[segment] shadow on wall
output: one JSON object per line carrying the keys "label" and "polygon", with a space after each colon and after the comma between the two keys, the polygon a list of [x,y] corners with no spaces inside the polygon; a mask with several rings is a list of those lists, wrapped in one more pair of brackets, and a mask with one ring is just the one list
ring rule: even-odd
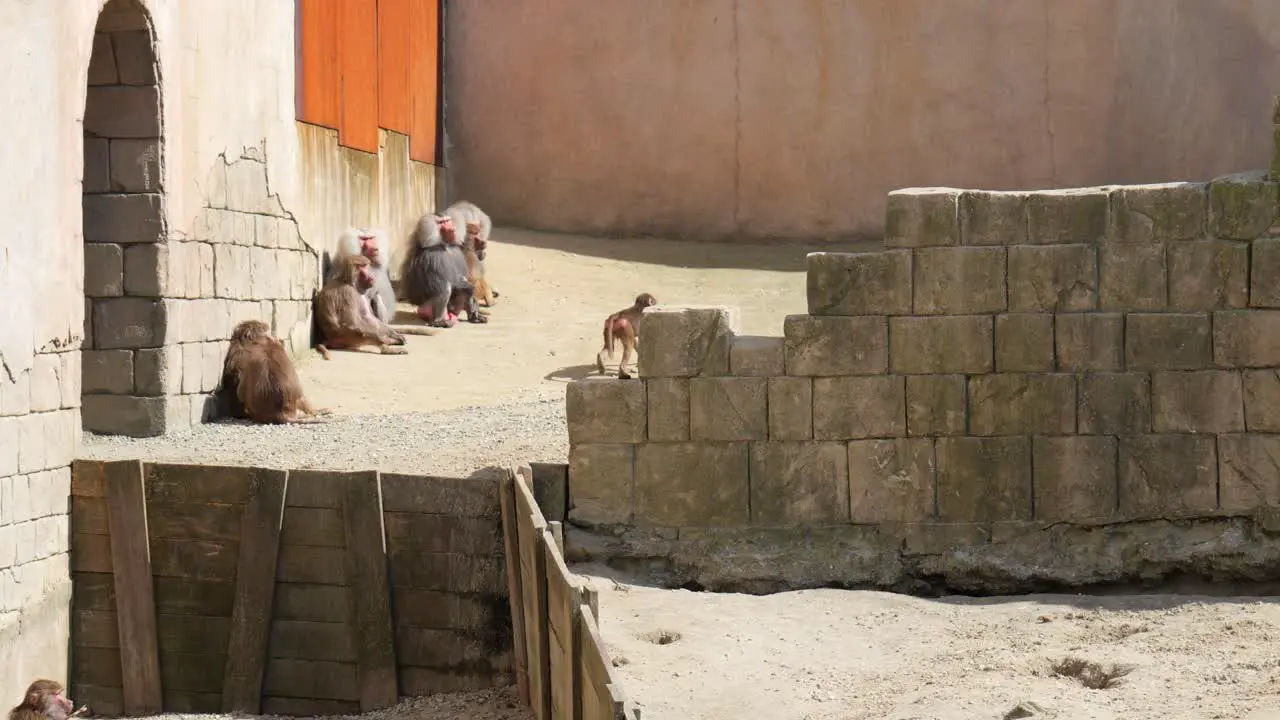
{"label": "shadow on wall", "polygon": [[783,243],[714,243],[650,238],[641,239],[561,234],[513,228],[497,228],[495,238],[497,242],[520,246],[560,251],[577,255],[664,266],[694,268],[769,270],[783,272],[804,272],[806,267],[805,255],[810,252],[865,252],[883,249],[881,240],[853,242],[791,241]]}

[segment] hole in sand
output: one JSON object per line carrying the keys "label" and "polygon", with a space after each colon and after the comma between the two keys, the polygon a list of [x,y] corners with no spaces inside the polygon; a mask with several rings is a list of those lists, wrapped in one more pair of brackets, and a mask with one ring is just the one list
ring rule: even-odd
{"label": "hole in sand", "polygon": [[1120,679],[1128,675],[1134,670],[1134,666],[1116,665],[1106,667],[1094,662],[1072,657],[1068,657],[1053,664],[1050,670],[1057,676],[1075,679],[1084,687],[1097,690],[1109,689],[1117,685]]}
{"label": "hole in sand", "polygon": [[673,644],[682,638],[681,634],[675,631],[663,630],[658,630],[640,634],[638,638],[657,645],[666,645]]}

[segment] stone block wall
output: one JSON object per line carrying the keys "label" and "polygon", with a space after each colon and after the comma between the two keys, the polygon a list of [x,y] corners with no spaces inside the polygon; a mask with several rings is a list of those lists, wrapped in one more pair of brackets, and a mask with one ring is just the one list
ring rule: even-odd
{"label": "stone block wall", "polygon": [[1273,153],[1270,168],[1270,177],[1274,180],[1280,180],[1280,96],[1276,96],[1273,113],[1274,131],[1273,137],[1274,137]]}
{"label": "stone block wall", "polygon": [[[1217,547],[1240,574],[1266,574],[1263,558],[1280,546],[1250,537],[1259,567],[1235,558],[1239,538],[1261,531],[1254,516],[1280,507],[1280,195],[1280,185],[1256,173],[1203,182],[1018,193],[913,187],[889,195],[884,250],[857,254],[815,253],[808,256],[808,314],[786,318],[781,338],[737,337],[734,311],[715,308],[654,308],[645,312],[639,358],[640,381],[587,379],[568,386],[570,521],[629,540],[607,552],[666,555],[682,581],[724,578],[726,556],[751,558],[739,571],[762,574],[764,546],[776,551],[779,577],[812,560],[801,583],[894,583],[942,575],[957,583],[1019,564],[1044,582],[1103,582],[1125,577],[1143,562],[1168,562],[1194,533],[1168,523],[1202,519],[1223,531],[1198,552]],[[1084,528],[1131,528],[1115,547],[1144,548],[1109,565],[1022,554],[1049,548],[1055,533]],[[815,555],[814,529],[835,533],[826,552]],[[1163,547],[1132,527],[1156,522]],[[1222,529],[1240,515],[1249,518],[1243,535]],[[940,553],[951,559],[944,568],[920,563]],[[991,562],[974,560],[977,545]]]}

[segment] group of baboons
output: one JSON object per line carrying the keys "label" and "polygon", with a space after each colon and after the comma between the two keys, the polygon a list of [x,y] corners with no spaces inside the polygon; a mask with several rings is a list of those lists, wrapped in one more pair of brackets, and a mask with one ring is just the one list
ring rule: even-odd
{"label": "group of baboons", "polygon": [[[414,226],[402,264],[399,297],[390,280],[386,236],[381,230],[349,229],[341,235],[323,285],[313,300],[317,335],[316,350],[328,361],[331,350],[356,350],[375,346],[381,354],[405,355],[405,334],[433,335],[441,328],[453,327],[464,312],[469,323],[488,323],[488,317],[479,306],[492,307],[501,295],[486,278],[484,262],[492,226],[489,216],[472,202],[458,201],[440,213],[425,213]],[[261,320],[244,320],[235,327],[225,359],[220,393],[226,414],[260,423],[313,422],[330,411],[313,407],[304,396],[300,380],[282,342],[271,334],[269,325]],[[642,292],[632,306],[611,314],[604,322],[603,346],[595,361],[600,374],[605,373],[604,356],[613,357],[615,339],[624,346],[618,377],[630,378],[627,367],[635,352],[642,310],[657,303],[655,296]],[[398,298],[412,304],[424,325],[393,325]]]}

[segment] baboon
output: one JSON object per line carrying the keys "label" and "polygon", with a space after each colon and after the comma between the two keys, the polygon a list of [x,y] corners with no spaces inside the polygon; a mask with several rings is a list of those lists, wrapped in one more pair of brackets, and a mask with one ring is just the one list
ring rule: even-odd
{"label": "baboon", "polygon": [[269,325],[259,320],[244,320],[233,331],[223,370],[224,384],[233,388],[238,405],[235,415],[258,423],[273,424],[313,422],[308,416],[327,415],[331,411],[313,408],[304,396],[297,373],[282,343],[270,333]]}
{"label": "baboon", "polygon": [[604,356],[606,353],[611,361],[613,357],[615,337],[622,342],[623,352],[619,366],[618,379],[631,379],[627,369],[631,356],[635,352],[639,334],[639,326],[644,308],[658,304],[656,297],[648,293],[641,293],[636,297],[633,305],[610,315],[604,322],[603,335],[604,341],[602,350],[598,353],[596,359],[597,369],[600,374],[605,374]]}
{"label": "baboon", "polygon": [[353,255],[362,255],[370,260],[372,276],[374,280],[373,286],[363,293],[369,302],[374,316],[384,323],[389,324],[393,321],[396,309],[396,298],[389,274],[390,249],[385,232],[378,229],[358,228],[349,228],[340,236],[332,263],[334,267],[342,258]]}
{"label": "baboon", "polygon": [[341,258],[335,264],[330,278],[315,298],[315,311],[324,341],[315,347],[327,361],[330,349],[357,350],[366,346],[377,346],[382,354],[406,354],[404,335],[375,317],[370,304],[364,293],[374,285],[370,260],[362,255],[349,255]]}
{"label": "baboon", "polygon": [[401,288],[404,299],[416,306],[419,317],[434,327],[454,327],[460,312],[466,309],[469,323],[485,323],[489,319],[479,313],[472,285],[467,279],[467,260],[461,249],[461,242],[451,217],[429,212],[420,219],[411,235],[409,246],[402,265]]}
{"label": "baboon", "polygon": [[45,679],[37,679],[29,685],[21,703],[10,711],[8,715],[9,720],[66,720],[84,712],[86,708],[81,708],[73,712],[73,704],[70,698],[66,696],[64,686],[56,681]]}
{"label": "baboon", "polygon": [[486,307],[493,307],[498,294],[485,278],[484,260],[486,244],[480,237],[480,226],[475,223],[466,223],[466,238],[462,247],[467,267],[467,277],[474,289],[473,293],[477,300]]}
{"label": "baboon", "polygon": [[[478,269],[478,277],[483,278],[485,274],[485,254],[492,230],[492,222],[488,215],[473,203],[466,201],[458,201],[446,208],[445,212],[452,220],[455,228],[467,228],[463,246],[463,250],[475,249]],[[500,297],[500,292],[486,281],[486,288],[483,293],[479,287],[475,288],[477,297],[483,300],[488,296],[484,306],[492,307],[493,300]],[[473,234],[471,225],[477,226]]]}

